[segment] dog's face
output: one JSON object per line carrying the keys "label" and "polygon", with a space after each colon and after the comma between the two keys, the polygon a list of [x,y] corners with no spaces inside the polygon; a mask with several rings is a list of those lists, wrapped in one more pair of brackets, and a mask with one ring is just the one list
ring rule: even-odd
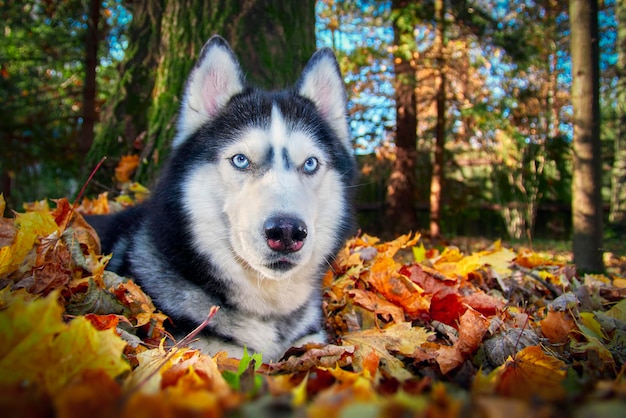
{"label": "dog's face", "polygon": [[[204,149],[210,149],[210,158],[194,158],[194,167],[187,170],[183,195],[185,210],[191,221],[190,229],[195,249],[228,270],[224,272],[226,277],[236,277],[242,270],[262,279],[279,280],[307,277],[316,272],[344,237],[346,226],[345,214],[349,214],[346,189],[351,180],[353,166],[346,118],[343,85],[334,56],[327,50],[318,53],[310,60],[295,91],[276,93],[256,92],[244,88],[239,66],[232,52],[221,38],[212,38],[204,47],[200,60],[189,77],[179,123],[179,134],[174,142],[175,152],[202,153]],[[184,145],[187,141],[197,141],[196,147]]]}

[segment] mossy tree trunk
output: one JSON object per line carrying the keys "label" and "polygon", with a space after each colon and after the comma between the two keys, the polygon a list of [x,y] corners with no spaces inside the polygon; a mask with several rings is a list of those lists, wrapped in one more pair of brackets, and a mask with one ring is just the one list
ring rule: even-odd
{"label": "mossy tree trunk", "polygon": [[282,88],[294,82],[305,64],[315,50],[315,0],[288,2],[280,0],[150,0],[146,2],[133,2],[133,21],[129,30],[129,46],[122,68],[122,77],[115,102],[110,103],[100,125],[91,155],[94,162],[106,155],[110,157],[107,173],[112,173],[112,168],[121,155],[131,153],[141,155],[141,163],[135,179],[147,185],[155,177],[168,151],[176,126],[177,115],[185,81],[198,56],[202,46],[213,34],[219,34],[227,40],[237,55],[250,83],[267,88]]}

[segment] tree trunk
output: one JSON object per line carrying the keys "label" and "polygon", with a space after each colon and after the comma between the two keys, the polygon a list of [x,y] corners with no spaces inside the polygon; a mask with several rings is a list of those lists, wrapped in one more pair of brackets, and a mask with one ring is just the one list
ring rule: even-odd
{"label": "tree trunk", "polygon": [[611,176],[611,196],[609,220],[613,229],[622,234],[626,234],[626,4],[622,1],[616,1],[616,14],[618,23],[617,30],[617,50],[618,54],[617,71],[618,76],[617,95],[617,106],[618,124],[617,134],[615,140],[615,150],[614,161]]}
{"label": "tree trunk", "polygon": [[304,65],[315,50],[315,1],[286,2],[279,0],[224,0],[208,2],[201,0],[150,0],[146,2],[136,2],[129,37],[129,49],[123,65],[123,75],[117,102],[112,103],[111,116],[103,124],[92,152],[95,161],[103,155],[118,157],[126,153],[140,154],[142,163],[137,171],[136,180],[146,183],[155,177],[168,150],[176,127],[176,120],[185,81],[204,43],[214,34],[220,34],[228,41],[240,60],[249,82],[264,87],[282,88],[294,82]]}
{"label": "tree trunk", "polygon": [[131,10],[133,16],[128,29],[128,46],[119,69],[121,76],[114,93],[101,114],[101,121],[97,127],[94,142],[90,150],[88,169],[92,168],[103,156],[111,157],[97,175],[98,180],[108,186],[112,181],[113,170],[119,158],[126,154],[136,154],[143,149],[148,129],[148,115],[154,99],[152,95],[155,79],[155,74],[160,61],[161,24],[166,0],[149,0],[133,3]]}
{"label": "tree trunk", "polygon": [[445,13],[444,0],[435,0],[436,37],[435,42],[437,50],[436,54],[437,58],[439,77],[439,84],[436,95],[436,103],[437,115],[435,131],[436,135],[435,140],[433,165],[430,190],[430,235],[431,239],[436,240],[439,238],[440,232],[442,192],[444,177],[445,140],[446,112],[446,74],[445,41]]}
{"label": "tree trunk", "polygon": [[85,33],[85,75],[83,95],[83,116],[81,134],[78,148],[81,156],[86,156],[94,140],[94,128],[96,121],[96,107],[95,103],[96,95],[96,72],[98,64],[99,26],[101,11],[101,1],[97,0],[90,0],[89,5],[87,25],[87,29]]}
{"label": "tree trunk", "polygon": [[601,186],[601,147],[599,131],[599,78],[597,0],[571,0],[569,8],[570,12],[572,74],[572,101],[574,118],[573,157],[572,208],[573,212],[573,246],[574,262],[581,271],[599,272],[603,270],[602,253],[602,209]]}
{"label": "tree trunk", "polygon": [[[415,68],[410,64],[411,57],[406,55],[401,48],[394,58],[395,86],[396,116],[396,156],[387,186],[386,203],[386,232],[391,233],[404,232],[417,229],[417,219],[414,206],[416,185],[415,171],[417,132],[416,77]],[[397,47],[408,37],[413,38],[413,30],[397,24],[398,17],[393,23],[394,37],[394,42]],[[399,15],[410,12],[401,9],[406,8],[406,1],[394,0],[392,5],[393,9],[399,11]]]}

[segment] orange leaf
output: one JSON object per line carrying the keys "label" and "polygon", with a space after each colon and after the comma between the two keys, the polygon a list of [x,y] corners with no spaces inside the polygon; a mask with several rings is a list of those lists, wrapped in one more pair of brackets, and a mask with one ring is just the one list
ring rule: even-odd
{"label": "orange leaf", "polygon": [[382,298],[371,292],[359,289],[353,289],[349,291],[349,293],[355,303],[373,312],[378,315],[381,315],[388,321],[393,318],[393,322],[403,322],[405,319],[404,310],[400,307]]}
{"label": "orange leaf", "polygon": [[466,355],[471,354],[477,350],[482,342],[484,336],[488,330],[490,323],[490,321],[478,312],[472,309],[467,309],[460,319],[459,328],[459,339],[456,344],[461,352]]}
{"label": "orange leaf", "polygon": [[105,330],[111,328],[116,328],[119,323],[120,316],[114,314],[104,315],[98,315],[90,313],[84,316],[96,329],[100,331]]}
{"label": "orange leaf", "polygon": [[371,269],[369,277],[369,281],[376,291],[383,295],[386,299],[403,307],[405,311],[408,315],[415,316],[428,311],[430,307],[430,297],[423,294],[423,291],[418,286],[405,276],[397,272],[395,262],[391,259],[386,257],[378,259]]}
{"label": "orange leaf", "polygon": [[130,181],[130,177],[139,164],[139,155],[123,155],[115,170],[115,176],[117,181],[121,183],[125,183]]}
{"label": "orange leaf", "polygon": [[472,309],[466,309],[465,313],[460,317],[459,326],[459,337],[453,346],[440,346],[436,351],[437,356],[436,359],[442,373],[445,374],[464,363],[466,357],[471,355],[478,349],[489,326],[489,321],[478,312]]}
{"label": "orange leaf", "polygon": [[437,349],[437,354],[436,361],[441,371],[444,375],[459,366],[464,362],[464,356],[456,346],[442,346]]}
{"label": "orange leaf", "polygon": [[562,311],[549,311],[546,317],[540,321],[541,329],[544,336],[552,343],[558,343],[563,342],[574,328],[575,324],[569,313]]}
{"label": "orange leaf", "polygon": [[108,198],[108,192],[104,192],[99,194],[97,198],[93,200],[86,198],[83,199],[80,206],[76,209],[82,213],[91,215],[92,214],[102,215],[103,214],[109,214],[111,210],[110,210]]}

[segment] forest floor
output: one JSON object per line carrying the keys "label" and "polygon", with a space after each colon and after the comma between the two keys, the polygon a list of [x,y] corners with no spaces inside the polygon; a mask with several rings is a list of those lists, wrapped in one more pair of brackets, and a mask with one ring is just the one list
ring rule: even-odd
{"label": "forest floor", "polygon": [[[568,240],[537,239],[530,243],[528,241],[510,240],[501,240],[502,247],[510,248],[516,252],[526,249],[562,260],[573,264],[572,242]],[[608,238],[603,242],[604,262],[608,274],[613,275],[622,276],[626,275],[626,240],[615,238]],[[434,246],[443,248],[450,245],[458,247],[460,251],[466,254],[482,251],[488,249],[495,241],[491,238],[476,236],[456,236],[443,241]],[[432,246],[434,245],[424,238],[424,246]]]}
{"label": "forest floor", "polygon": [[[100,254],[95,232],[66,199],[58,199],[53,209],[45,200],[0,221],[0,411],[6,416],[108,417],[225,416],[304,416],[328,418],[350,416],[424,416],[457,418],[586,417],[621,417],[626,407],[626,259],[624,243],[607,239],[605,255],[606,274],[582,274],[576,270],[568,242],[539,240],[531,244],[474,237],[457,237],[435,244],[417,234],[401,235],[389,242],[364,234],[347,241],[323,279],[323,308],[330,344],[310,344],[289,349],[278,362],[267,361],[258,353],[246,353],[242,359],[229,358],[225,352],[209,355],[187,347],[196,332],[176,342],[166,330],[169,319],[155,308],[151,300],[132,280],[104,270],[109,256]],[[86,213],[109,203],[104,195],[102,202],[83,202],[80,209]],[[220,308],[214,307],[203,327]],[[0,195],[0,214],[5,203]]]}

